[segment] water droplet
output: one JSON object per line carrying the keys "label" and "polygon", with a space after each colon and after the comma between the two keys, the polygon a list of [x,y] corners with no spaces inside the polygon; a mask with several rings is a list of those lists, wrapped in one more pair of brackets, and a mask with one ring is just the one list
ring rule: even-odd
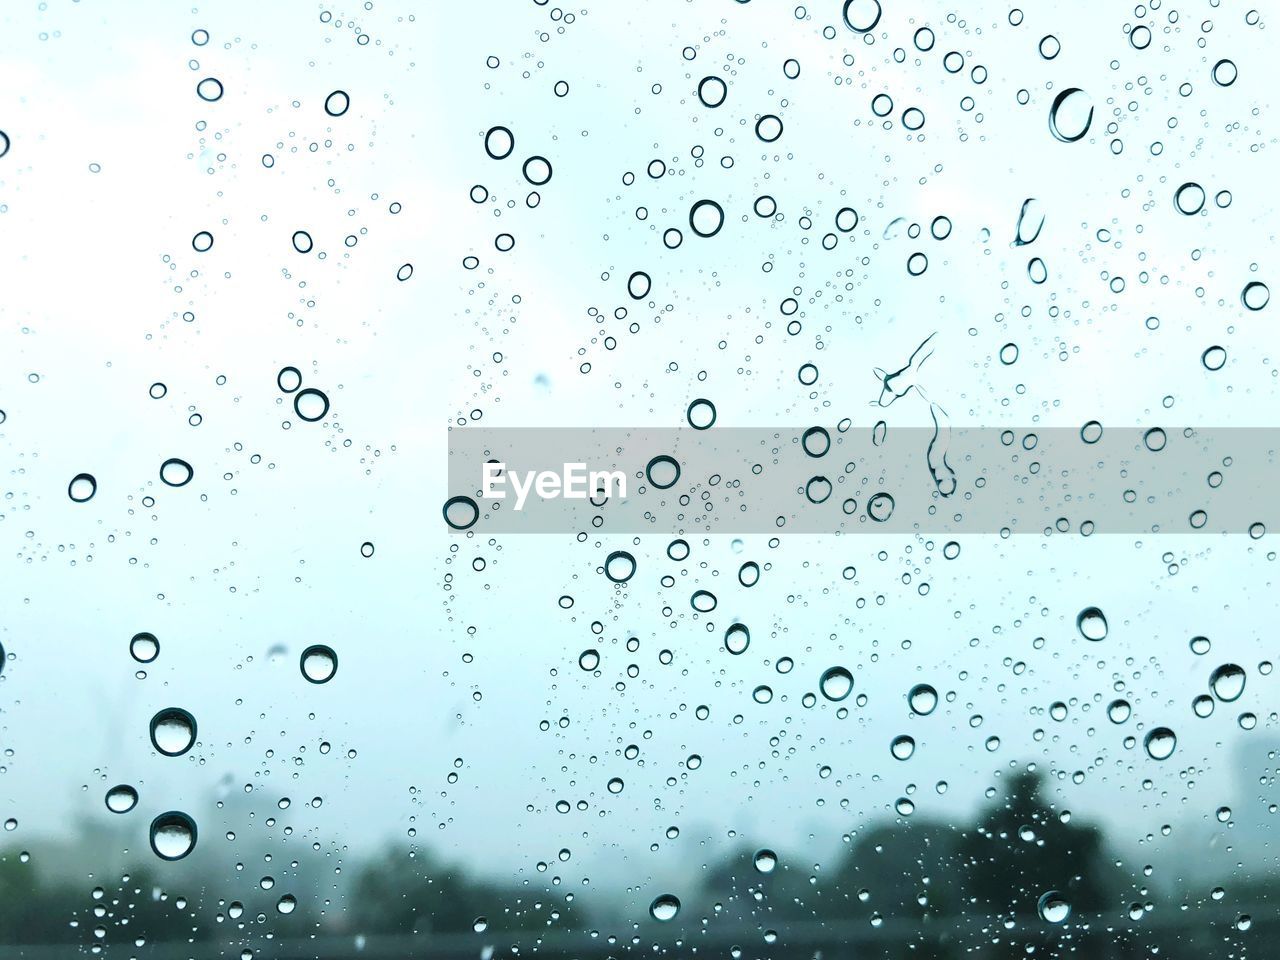
{"label": "water droplet", "polygon": [[746,651],[750,642],[750,636],[748,627],[741,623],[733,623],[726,631],[724,638],[724,645],[727,651],[734,655],[740,655]]}
{"label": "water droplet", "polygon": [[921,683],[912,687],[908,694],[908,702],[911,710],[917,715],[926,716],[932,713],[936,708],[938,701],[938,695],[936,690],[932,685]]}
{"label": "water droplet", "polygon": [[1204,208],[1206,197],[1205,190],[1196,182],[1186,182],[1177,188],[1174,199],[1175,206],[1182,215],[1191,216],[1197,214]]}
{"label": "water droplet", "polygon": [[866,508],[867,514],[874,522],[885,522],[891,517],[895,504],[893,497],[885,492],[878,492],[868,499]]}
{"label": "water droplet", "polygon": [[700,237],[707,238],[715,236],[721,229],[724,223],[724,211],[720,204],[710,199],[704,199],[697,201],[691,208],[688,216],[690,228]]}
{"label": "water droplet", "polygon": [[651,288],[651,279],[650,275],[643,271],[635,271],[629,277],[627,283],[627,290],[632,299],[636,300],[640,300],[647,296]]}
{"label": "water droplet", "polygon": [[1235,63],[1229,59],[1224,58],[1217,61],[1212,68],[1211,75],[1214,83],[1221,87],[1230,87],[1238,77],[1238,70]]}
{"label": "water droplet", "polygon": [[311,236],[307,231],[301,230],[293,232],[292,239],[292,244],[296,252],[303,254],[309,253],[313,248],[313,241]]}
{"label": "water droplet", "polygon": [[1090,126],[1093,116],[1093,105],[1090,96],[1079,88],[1070,87],[1060,92],[1052,102],[1049,119],[1049,127],[1053,136],[1060,141],[1066,143],[1077,142],[1085,136]]}
{"label": "water droplet", "polygon": [[820,678],[820,689],[824,697],[831,701],[836,702],[843,700],[851,694],[854,684],[854,679],[849,670],[842,666],[833,666],[824,671]]}
{"label": "water droplet", "polygon": [[1078,614],[1076,624],[1081,635],[1086,639],[1093,641],[1099,641],[1105,639],[1108,633],[1108,625],[1105,615],[1098,607],[1087,607]]}
{"label": "water droplet", "polygon": [[132,637],[129,646],[129,651],[132,657],[139,663],[151,663],[157,658],[160,651],[159,641],[153,634],[146,632],[139,632]]}
{"label": "water droplet", "polygon": [[448,526],[456,530],[466,530],[475,524],[479,517],[479,509],[477,503],[471,498],[467,496],[455,496],[446,501],[442,510],[443,516]]}
{"label": "water droplet", "polygon": [[1167,433],[1161,428],[1157,427],[1153,427],[1144,432],[1143,439],[1144,445],[1146,449],[1152,452],[1158,452],[1164,449],[1167,443]]}
{"label": "water droplet", "polygon": [[283,915],[291,914],[296,909],[297,901],[293,895],[289,894],[285,894],[278,899],[276,908],[279,913]]}
{"label": "water droplet", "polygon": [[701,589],[694,592],[691,596],[690,603],[692,608],[698,612],[705,613],[713,611],[717,605],[717,599],[715,595],[709,591]]}
{"label": "water droplet", "polygon": [[1211,648],[1211,641],[1206,636],[1195,636],[1190,639],[1189,643],[1189,647],[1192,652],[1197,655],[1203,655],[1208,653]]}
{"label": "water droplet", "polygon": [[724,80],[716,76],[706,76],[699,83],[697,89],[697,96],[703,105],[712,109],[717,108],[723,104],[727,97],[727,85]]}
{"label": "water droplet", "polygon": [[1201,358],[1202,365],[1209,371],[1218,371],[1225,365],[1227,358],[1227,352],[1221,345],[1213,345],[1203,351]]}
{"label": "water droplet", "polygon": [[806,499],[813,504],[820,504],[826,501],[830,496],[833,488],[829,480],[822,476],[814,476],[806,483],[805,490]]}
{"label": "water droplet", "polygon": [[1168,759],[1173,753],[1177,744],[1176,736],[1172,730],[1166,727],[1156,727],[1147,733],[1144,739],[1144,747],[1149,756],[1154,760],[1161,761]]}
{"label": "water droplet", "polygon": [[1107,714],[1110,721],[1118,725],[1126,722],[1131,715],[1131,706],[1127,700],[1121,699],[1115,699],[1107,706]]}
{"label": "water droplet", "polygon": [[690,426],[698,430],[704,430],[709,428],[715,423],[717,414],[714,404],[709,400],[700,398],[690,402],[686,412],[686,419]]}
{"label": "water droplet", "polygon": [[80,503],[88,502],[96,494],[97,486],[95,477],[87,473],[81,473],[72,478],[68,486],[68,496],[73,502]]}
{"label": "water droplet", "polygon": [[150,737],[155,749],[162,754],[170,757],[183,755],[190,750],[196,740],[197,726],[195,718],[186,710],[176,707],[169,707],[161,710],[154,715],[150,723]]}
{"label": "water droplet", "polygon": [[540,186],[547,184],[552,177],[553,173],[552,165],[548,159],[539,155],[535,155],[526,159],[522,166],[522,175],[531,185]]}
{"label": "water droplet", "polygon": [[672,920],[678,915],[681,905],[678,898],[670,894],[663,894],[653,900],[650,906],[650,913],[653,918],[661,922],[667,922]]}
{"label": "water droplet", "polygon": [[216,102],[222,97],[224,91],[223,86],[219,80],[210,76],[199,81],[196,88],[197,95],[203,100],[207,102]]}
{"label": "water droplet", "polygon": [[913,755],[916,745],[915,741],[911,736],[905,735],[901,735],[894,738],[891,743],[891,753],[894,758],[901,761],[907,760]]}
{"label": "water droplet", "polygon": [[1206,694],[1202,694],[1195,697],[1192,702],[1193,713],[1199,718],[1203,719],[1207,718],[1213,714],[1215,707],[1215,703],[1214,698]]}
{"label": "water droplet", "polygon": [[214,243],[213,235],[207,231],[201,231],[193,236],[192,242],[192,246],[195,251],[201,253],[208,252],[212,247]]}
{"label": "water droplet", "polygon": [[767,114],[760,117],[756,122],[755,129],[756,135],[762,142],[771,143],[779,139],[783,131],[783,125],[781,119],[775,115]]}
{"label": "water droplet", "polygon": [[625,551],[614,551],[607,557],[604,567],[604,572],[608,579],[616,583],[623,583],[629,581],[636,571],[636,562],[633,555]]}
{"label": "water droplet", "polygon": [[669,489],[678,481],[681,471],[680,465],[673,457],[666,455],[659,455],[650,460],[646,467],[645,473],[648,480],[656,489]]}
{"label": "water droplet", "polygon": [[773,872],[777,865],[777,856],[772,850],[766,849],[760,849],[755,853],[753,862],[755,868],[759,873],[766,874]]}
{"label": "water droplet", "polygon": [[171,487],[183,487],[192,480],[194,472],[190,464],[179,458],[170,458],[162,463],[160,470],[160,478],[162,482]]}
{"label": "water droplet", "polygon": [[579,657],[579,665],[582,670],[592,672],[598,668],[600,661],[599,651],[593,648],[588,648],[581,653]]}
{"label": "water droplet", "polygon": [[158,815],[152,822],[150,828],[150,844],[156,855],[162,859],[169,861],[180,860],[189,854],[196,846],[197,834],[195,822],[186,814],[175,810]]}
{"label": "water droplet", "polygon": [[1062,894],[1055,890],[1050,890],[1042,895],[1038,901],[1037,910],[1042,919],[1049,923],[1056,924],[1062,924],[1069,918],[1071,911],[1071,905]]}
{"label": "water droplet", "polygon": [[845,0],[842,17],[849,29],[859,33],[866,33],[872,30],[878,23],[882,14],[882,9],[879,0]]}
{"label": "water droplet", "polygon": [[1241,301],[1244,306],[1251,311],[1259,311],[1266,307],[1269,301],[1269,289],[1266,284],[1259,281],[1251,281],[1245,285],[1241,293]]}
{"label": "water droplet", "polygon": [[126,784],[120,784],[109,789],[105,796],[105,804],[110,811],[117,814],[123,814],[132,810],[138,802],[138,791],[133,787]]}
{"label": "water droplet", "polygon": [[484,140],[484,148],[489,157],[496,160],[502,160],[509,156],[514,150],[514,137],[510,129],[501,125],[492,127],[486,132]]}
{"label": "water droplet", "polygon": [[293,403],[295,412],[299,418],[307,422],[317,422],[324,418],[329,409],[329,399],[325,393],[315,388],[307,388],[296,392]]}
{"label": "water droplet", "polygon": [[310,682],[314,684],[323,684],[332,679],[338,667],[338,659],[336,653],[331,647],[321,644],[316,644],[307,647],[302,653],[299,662],[302,675]]}
{"label": "water droplet", "polygon": [[1213,693],[1221,702],[1233,702],[1243,694],[1246,683],[1246,674],[1244,669],[1237,664],[1225,663],[1215,668],[1211,675],[1209,683]]}

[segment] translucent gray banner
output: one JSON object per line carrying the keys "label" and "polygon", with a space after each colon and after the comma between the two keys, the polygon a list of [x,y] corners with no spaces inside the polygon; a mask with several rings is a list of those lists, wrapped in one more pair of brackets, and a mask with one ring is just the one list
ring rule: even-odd
{"label": "translucent gray banner", "polygon": [[1275,519],[1280,428],[1107,428],[1091,423],[1082,428],[904,428],[895,430],[839,427],[668,429],[456,428],[449,433],[449,496],[442,515],[450,529],[479,533],[556,533],[598,530],[615,533],[714,534],[777,533],[826,534],[913,532],[928,534],[1238,534],[1260,538]]}

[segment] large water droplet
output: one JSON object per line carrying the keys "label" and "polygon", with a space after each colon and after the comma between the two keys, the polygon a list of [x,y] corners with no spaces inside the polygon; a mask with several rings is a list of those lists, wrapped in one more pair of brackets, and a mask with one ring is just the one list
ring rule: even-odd
{"label": "large water droplet", "polygon": [[349,108],[350,102],[350,96],[344,91],[339,89],[332,92],[327,96],[324,105],[324,109],[327,114],[332,117],[340,117],[344,115]]}
{"label": "large water droplet", "polygon": [[765,874],[773,872],[777,865],[777,856],[771,849],[759,849],[755,854],[753,861],[755,869],[760,873]]}
{"label": "large water droplet", "polygon": [[1128,720],[1131,714],[1131,706],[1127,700],[1123,699],[1115,699],[1107,707],[1108,718],[1115,724],[1123,724]]}
{"label": "large water droplet", "polygon": [[453,497],[446,501],[442,509],[443,516],[448,526],[455,530],[466,530],[477,522],[479,515],[479,508],[475,500],[465,495]]}
{"label": "large water droplet", "polygon": [[894,738],[891,743],[891,754],[897,759],[901,761],[907,760],[913,755],[916,745],[914,740],[911,736],[905,735],[901,735]]}
{"label": "large water droplet", "polygon": [[130,642],[129,651],[132,657],[139,663],[152,663],[158,656],[160,648],[158,639],[151,633],[141,632],[134,635]]}
{"label": "large water droplet", "polygon": [[196,845],[197,833],[195,822],[186,814],[175,810],[158,815],[152,822],[150,829],[150,843],[155,854],[162,859],[170,861],[182,859],[190,853]]}
{"label": "large water droplet", "polygon": [[636,573],[636,562],[633,555],[625,551],[614,551],[607,557],[604,567],[604,571],[608,579],[616,583],[625,583]]}
{"label": "large water droplet", "polygon": [[197,726],[196,721],[192,714],[182,708],[170,707],[161,710],[154,715],[150,723],[150,735],[153,745],[157,751],[167,756],[180,756],[190,750],[196,740]]}
{"label": "large water droplet", "polygon": [[171,487],[183,487],[193,479],[193,469],[190,464],[180,458],[171,458],[164,461],[160,468],[160,478],[162,482]]}
{"label": "large water droplet", "polygon": [[498,125],[491,128],[486,132],[484,140],[484,148],[489,157],[498,160],[504,159],[510,155],[514,149],[514,137],[511,130],[507,127]]}
{"label": "large water droplet", "polygon": [[304,677],[313,684],[322,684],[328,682],[336,673],[338,666],[338,659],[336,653],[331,647],[321,644],[307,646],[300,658],[300,669]]}
{"label": "large water droplet", "polygon": [[1182,215],[1191,216],[1197,214],[1203,209],[1206,199],[1206,195],[1202,186],[1194,182],[1186,182],[1177,188],[1174,199],[1175,206]]}
{"label": "large water droplet", "polygon": [[330,404],[328,397],[324,392],[315,388],[307,388],[296,392],[293,403],[295,412],[300,419],[307,422],[317,422],[323,419],[329,410]]}
{"label": "large water droplet", "polygon": [[1144,747],[1149,756],[1154,760],[1161,761],[1168,759],[1173,753],[1177,744],[1176,736],[1172,730],[1166,727],[1156,727],[1147,733],[1144,739]]}
{"label": "large water droplet", "polygon": [[700,398],[690,402],[686,412],[686,419],[690,426],[698,430],[704,430],[709,428],[715,423],[717,414],[714,404],[709,400]]}
{"label": "large water droplet", "polygon": [[594,648],[588,648],[581,653],[579,657],[579,665],[582,670],[590,672],[598,668],[600,661],[599,651]]}
{"label": "large water droplet", "polygon": [[912,711],[918,715],[926,716],[932,713],[936,708],[938,701],[938,695],[935,688],[929,684],[921,683],[912,687],[908,694],[908,702]]}
{"label": "large water droplet", "polygon": [[1027,198],[1022,204],[1017,221],[1013,246],[1029,245],[1037,239],[1045,223],[1045,213],[1043,205],[1037,198]]}
{"label": "large water droplet", "polygon": [[893,497],[885,492],[878,492],[868,499],[866,509],[868,515],[874,522],[885,522],[891,517],[895,504]]}
{"label": "large water droplet", "polygon": [[846,0],[843,9],[843,19],[849,29],[859,33],[866,33],[872,30],[878,23],[882,14],[882,9],[879,0]]}
{"label": "large water droplet", "polygon": [[1259,281],[1251,281],[1245,285],[1241,293],[1241,302],[1248,309],[1252,311],[1259,311],[1266,307],[1269,301],[1269,289],[1267,285]]}
{"label": "large water droplet", "polygon": [[72,478],[68,486],[68,496],[73,502],[83,503],[92,499],[96,492],[97,484],[94,476],[87,473],[81,473]]}
{"label": "large water droplet", "polygon": [[138,791],[130,785],[120,784],[109,789],[105,796],[105,804],[112,813],[123,814],[129,812],[135,807],[138,801]]}
{"label": "large water droplet", "polygon": [[678,481],[681,471],[680,465],[674,458],[668,455],[659,455],[650,460],[646,467],[646,476],[651,484],[657,489],[667,489],[673,486]]}
{"label": "large water droplet", "polygon": [[1049,923],[1056,924],[1062,924],[1069,918],[1071,911],[1071,905],[1061,893],[1055,890],[1050,890],[1042,895],[1038,901],[1037,910],[1042,919]]}
{"label": "large water droplet", "polygon": [[1217,667],[1212,673],[1210,679],[1210,687],[1214,695],[1222,702],[1232,702],[1237,699],[1243,694],[1246,683],[1246,674],[1243,668],[1233,663],[1226,663]]}
{"label": "large water droplet", "polygon": [[848,697],[854,686],[854,679],[849,670],[842,666],[833,666],[824,671],[820,678],[820,690],[829,701],[838,702]]}
{"label": "large water droplet", "polygon": [[671,894],[663,894],[656,898],[650,905],[650,913],[653,918],[661,922],[667,922],[672,920],[678,915],[681,905],[679,899]]}
{"label": "large water droplet", "polygon": [[1084,137],[1088,131],[1093,117],[1093,105],[1090,96],[1079,88],[1072,87],[1061,91],[1055,98],[1051,106],[1049,121],[1049,128],[1054,137],[1065,144],[1078,141]]}
{"label": "large water droplet", "polygon": [[724,223],[724,211],[720,204],[710,199],[703,199],[698,201],[691,207],[688,218],[690,227],[697,236],[705,238],[713,237],[719,232]]}
{"label": "large water droplet", "polygon": [[1087,607],[1077,615],[1077,628],[1084,638],[1093,641],[1104,640],[1108,633],[1108,626],[1106,618],[1102,611],[1096,607]]}
{"label": "large water droplet", "polygon": [[741,623],[733,623],[726,631],[724,639],[724,646],[731,654],[739,655],[745,652],[749,646],[750,636],[747,626]]}
{"label": "large water droplet", "polygon": [[1217,61],[1212,67],[1211,74],[1214,83],[1222,87],[1231,86],[1236,80],[1238,76],[1238,70],[1236,65],[1232,60],[1223,58]]}

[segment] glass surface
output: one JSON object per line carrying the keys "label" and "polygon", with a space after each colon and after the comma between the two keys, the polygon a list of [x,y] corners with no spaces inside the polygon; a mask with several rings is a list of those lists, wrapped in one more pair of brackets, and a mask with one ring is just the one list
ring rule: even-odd
{"label": "glass surface", "polygon": [[[49,1],[0,10],[0,957],[36,958],[780,958],[1202,958],[1274,956],[1278,872],[1277,505],[1276,105],[1280,66],[1266,35],[1270,9],[1213,0],[1051,4],[713,0],[591,3],[111,3]],[[566,498],[537,485],[517,509],[517,467],[573,461],[620,472],[627,488]],[[505,500],[484,487],[484,462],[518,455],[500,474]]]}

